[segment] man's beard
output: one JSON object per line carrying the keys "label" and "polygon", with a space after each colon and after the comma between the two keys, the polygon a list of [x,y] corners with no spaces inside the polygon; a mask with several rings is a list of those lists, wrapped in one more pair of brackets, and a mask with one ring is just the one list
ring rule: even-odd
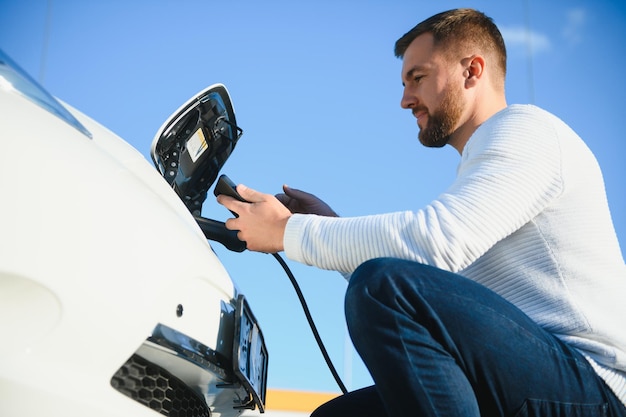
{"label": "man's beard", "polygon": [[452,87],[448,86],[445,92],[439,108],[432,113],[428,113],[428,122],[426,126],[420,130],[418,137],[421,143],[427,147],[444,147],[449,141],[451,136],[454,131],[462,113],[462,106],[461,101],[453,91]]}

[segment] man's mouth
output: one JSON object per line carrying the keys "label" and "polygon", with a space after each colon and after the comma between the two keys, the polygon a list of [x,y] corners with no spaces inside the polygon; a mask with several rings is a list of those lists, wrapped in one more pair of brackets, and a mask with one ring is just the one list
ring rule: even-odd
{"label": "man's mouth", "polygon": [[424,120],[424,119],[428,114],[428,112],[424,110],[414,110],[413,113],[414,116],[417,120],[418,127],[420,125],[420,121]]}

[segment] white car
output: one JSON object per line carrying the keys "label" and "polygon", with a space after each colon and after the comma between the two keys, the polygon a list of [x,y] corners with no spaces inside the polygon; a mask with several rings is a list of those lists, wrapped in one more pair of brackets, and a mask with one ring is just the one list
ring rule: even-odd
{"label": "white car", "polygon": [[95,121],[55,99],[0,51],[0,263],[0,415],[8,417],[37,416],[186,416],[238,416],[245,410],[264,408],[268,358],[262,333],[247,303],[212,250],[206,238],[217,239],[237,251],[246,248],[221,223],[200,217],[202,202],[241,134],[226,87],[214,84],[183,105],[158,131],[151,150],[157,170],[138,151]]}

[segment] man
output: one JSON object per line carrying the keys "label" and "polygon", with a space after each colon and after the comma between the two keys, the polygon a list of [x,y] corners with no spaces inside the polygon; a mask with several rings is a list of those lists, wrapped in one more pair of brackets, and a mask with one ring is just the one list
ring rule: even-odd
{"label": "man", "polygon": [[351,338],[376,385],[340,397],[317,409],[314,416],[626,416],[626,270],[609,212],[600,168],[584,142],[560,119],[532,105],[507,105],[505,97],[506,51],[500,32],[490,18],[475,10],[461,9],[440,13],[419,24],[396,42],[396,55],[404,60],[401,73],[404,89],[401,105],[416,116],[421,144],[431,147],[452,146],[462,155],[456,180],[433,202],[420,210],[352,218],[338,218],[330,207],[312,195],[286,187],[278,198],[238,185],[238,191],[251,205],[221,195],[217,200],[240,216],[226,222],[253,251],[284,252],[291,259],[351,276],[344,305]]}

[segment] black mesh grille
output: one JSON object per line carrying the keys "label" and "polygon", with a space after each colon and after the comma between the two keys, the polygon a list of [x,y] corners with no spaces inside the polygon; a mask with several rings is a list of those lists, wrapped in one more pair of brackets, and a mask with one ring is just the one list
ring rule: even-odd
{"label": "black mesh grille", "polygon": [[133,355],[116,373],[111,380],[111,385],[120,392],[156,411],[166,416],[173,417],[210,417],[210,411],[204,401],[191,389],[180,380],[162,368],[137,355]]}

